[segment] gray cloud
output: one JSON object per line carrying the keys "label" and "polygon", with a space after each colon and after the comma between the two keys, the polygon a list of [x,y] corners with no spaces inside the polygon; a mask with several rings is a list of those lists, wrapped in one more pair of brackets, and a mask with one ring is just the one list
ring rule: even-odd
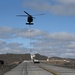
{"label": "gray cloud", "polygon": [[24,53],[22,54],[27,53],[29,53],[31,51],[27,48],[23,47],[23,44],[21,43],[12,42],[14,43],[8,43],[4,41],[0,41],[1,46],[0,47],[0,53],[21,53],[19,54]]}
{"label": "gray cloud", "polygon": [[[47,34],[42,37],[44,38],[39,39],[35,42],[32,43],[34,49],[32,50],[35,50],[40,53],[43,54],[51,56],[57,56],[64,57],[68,57],[69,56],[71,58],[75,58],[75,54],[74,56],[75,50],[75,34],[64,32],[59,32],[61,33],[57,32],[59,33],[47,33]],[[72,54],[73,54],[73,55],[72,56]]]}
{"label": "gray cloud", "polygon": [[75,4],[75,0],[57,0],[57,2],[65,4]]}
{"label": "gray cloud", "polygon": [[15,34],[16,34],[16,30],[12,28],[8,27],[0,27],[0,38],[3,39],[7,39],[16,37]]}
{"label": "gray cloud", "polygon": [[45,33],[40,30],[36,29],[28,30],[30,29],[20,29],[8,27],[0,27],[0,38],[3,39],[8,39],[20,37],[22,38],[26,38],[35,37],[45,34]]}
{"label": "gray cloud", "polygon": [[31,38],[34,37],[41,36],[45,34],[46,33],[42,31],[37,29],[33,29],[31,30],[27,29],[25,30],[26,29],[23,30],[17,34],[17,36],[30,38],[31,36]]}
{"label": "gray cloud", "polygon": [[[0,36],[0,53],[26,53],[30,52],[30,48],[29,50],[30,47],[27,47],[27,49],[24,45],[24,43],[25,42],[21,41],[23,43],[18,43],[18,41],[14,42],[15,41],[11,38],[15,38],[16,39],[20,37],[20,39],[26,38],[25,39],[25,40],[30,38],[30,31],[31,33],[31,43],[32,53],[38,53],[50,56],[57,56],[64,57],[68,57],[68,56],[72,58],[75,58],[75,54],[74,56],[75,50],[75,34],[67,32],[61,32],[51,33],[44,31],[42,31],[38,29],[31,29],[33,30],[25,29],[20,29],[8,27],[0,27],[0,34],[3,34],[1,35]],[[13,41],[8,42],[8,40],[12,39],[11,40]],[[10,35],[10,39],[9,37]],[[3,40],[5,41],[2,41]]]}
{"label": "gray cloud", "polygon": [[66,32],[54,32],[56,33],[51,33],[45,36],[45,38],[46,38],[49,39],[47,38],[51,39],[63,41],[75,41],[75,34]]}
{"label": "gray cloud", "polygon": [[35,10],[44,11],[49,12],[53,14],[60,15],[75,15],[75,1],[73,0],[46,0],[42,1],[36,0],[37,1],[32,0],[30,1],[28,0],[24,2],[23,5],[23,6],[28,8],[28,7]]}

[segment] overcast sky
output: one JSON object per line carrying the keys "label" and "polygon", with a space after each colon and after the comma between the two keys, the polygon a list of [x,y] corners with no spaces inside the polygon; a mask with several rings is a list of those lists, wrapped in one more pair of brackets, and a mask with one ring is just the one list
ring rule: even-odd
{"label": "overcast sky", "polygon": [[[49,57],[53,56],[64,57],[71,58],[75,58],[75,0],[0,0],[0,51],[1,55],[3,53],[29,53],[31,47],[31,53],[39,53],[43,55],[45,55]],[[30,14],[32,15],[37,19],[34,19],[34,25],[30,27],[25,24],[27,22],[27,18],[25,17],[18,17],[15,15],[27,15],[23,12],[26,11]],[[46,15],[41,15],[35,16],[37,14],[44,14]]]}

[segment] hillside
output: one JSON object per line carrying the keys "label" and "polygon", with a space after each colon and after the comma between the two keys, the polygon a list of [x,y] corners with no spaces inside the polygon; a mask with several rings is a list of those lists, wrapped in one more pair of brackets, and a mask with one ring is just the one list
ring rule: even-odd
{"label": "hillside", "polygon": [[42,60],[47,60],[48,57],[43,55],[37,54],[35,54],[35,59]]}
{"label": "hillside", "polygon": [[7,64],[19,61],[20,62],[24,60],[30,60],[31,58],[30,59],[30,54],[0,54],[0,60],[2,60],[6,63],[4,64]]}

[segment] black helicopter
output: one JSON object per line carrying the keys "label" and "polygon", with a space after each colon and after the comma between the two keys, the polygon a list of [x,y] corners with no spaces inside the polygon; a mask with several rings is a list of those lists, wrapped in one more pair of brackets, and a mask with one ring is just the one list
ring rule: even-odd
{"label": "black helicopter", "polygon": [[[16,15],[18,16],[27,17],[27,22],[29,22],[25,24],[29,25],[33,25],[32,21],[33,23],[33,19],[36,19],[34,17],[25,11],[23,12],[27,14],[28,15]],[[45,15],[43,14],[37,14],[40,15]]]}

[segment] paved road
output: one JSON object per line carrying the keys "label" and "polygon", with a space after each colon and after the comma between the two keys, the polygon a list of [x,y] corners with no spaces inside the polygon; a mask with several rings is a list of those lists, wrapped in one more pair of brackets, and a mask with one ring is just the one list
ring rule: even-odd
{"label": "paved road", "polygon": [[22,63],[13,69],[3,75],[26,75],[25,72],[26,74],[26,69],[25,71],[26,67],[26,64],[24,62]]}
{"label": "paved road", "polygon": [[38,66],[38,64],[31,63],[27,63],[27,69],[28,75],[54,75],[44,70]]}
{"label": "paved road", "polygon": [[75,75],[75,69],[70,69],[61,67],[53,66],[49,65],[51,64],[40,64],[41,66],[46,67],[53,70],[53,71],[57,72],[61,75]]}
{"label": "paved road", "polygon": [[41,68],[36,64],[35,64],[32,62],[28,62],[24,61],[24,62],[17,66],[17,67],[6,73],[3,75],[54,75],[46,71]]}
{"label": "paved road", "polygon": [[4,74],[5,75],[54,75],[44,70],[37,65],[39,65],[45,67],[49,69],[51,69],[56,72],[57,72],[61,75],[75,75],[75,70],[73,69],[64,68],[55,66],[51,66],[50,64],[44,64],[42,63],[38,64],[34,64],[33,62],[27,61],[25,61],[10,71]]}

